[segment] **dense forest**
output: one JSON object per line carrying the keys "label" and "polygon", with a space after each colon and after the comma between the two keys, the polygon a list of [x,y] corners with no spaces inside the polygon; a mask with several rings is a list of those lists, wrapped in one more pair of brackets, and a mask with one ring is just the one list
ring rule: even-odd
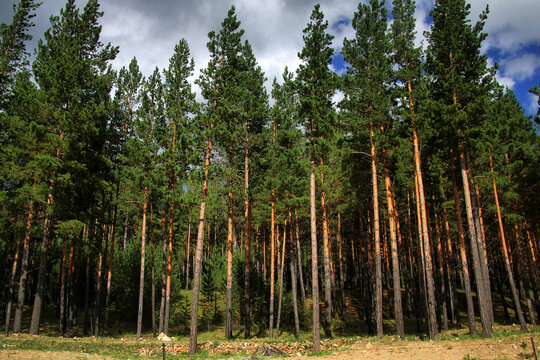
{"label": "dense forest", "polygon": [[[139,338],[145,333],[190,333],[190,351],[196,352],[198,332],[222,326],[226,337],[279,337],[283,329],[296,333],[313,330],[313,350],[319,350],[321,334],[331,338],[334,330],[356,320],[357,335],[421,333],[433,338],[439,331],[463,327],[490,337],[495,321],[536,325],[540,308],[540,207],[538,203],[540,192],[540,116],[528,116],[510,89],[500,86],[481,49],[488,8],[473,22],[466,0],[436,0],[425,48],[415,46],[414,0],[394,0],[391,14],[380,0],[360,4],[351,18],[355,36],[345,39],[341,53],[346,63],[346,73],[337,75],[330,66],[336,54],[324,15],[317,4],[303,32],[304,47],[299,53],[299,69],[285,69],[268,94],[265,76],[232,6],[219,28],[208,32],[209,62],[195,81],[201,94],[193,91],[194,62],[187,41],[179,39],[166,68],[142,75],[136,59],[117,72],[110,66],[120,49],[102,42],[98,0],[89,0],[83,9],[68,0],[30,56],[27,44],[38,1],[21,0],[15,5],[11,24],[0,24],[0,267],[0,313],[6,332],[38,334],[45,313],[53,313],[61,336],[76,328],[83,334],[106,336],[118,331],[120,321]],[[529,91],[540,96],[540,86]]]}

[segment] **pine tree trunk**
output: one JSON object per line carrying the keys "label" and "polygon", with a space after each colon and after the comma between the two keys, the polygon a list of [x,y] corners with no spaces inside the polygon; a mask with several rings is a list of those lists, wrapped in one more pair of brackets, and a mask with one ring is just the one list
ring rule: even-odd
{"label": "pine tree trunk", "polygon": [[109,311],[110,303],[110,297],[112,282],[112,271],[114,260],[115,241],[116,217],[116,212],[117,210],[116,207],[113,211],[113,218],[109,235],[109,242],[110,246],[109,255],[109,261],[108,265],[106,285],[105,304],[103,327],[102,335],[105,336],[108,332]]}
{"label": "pine tree trunk", "polygon": [[460,252],[460,256],[462,265],[462,273],[466,296],[468,318],[469,334],[474,335],[477,333],[476,329],[474,308],[470,280],[469,268],[465,245],[465,240],[461,214],[461,207],[460,203],[456,177],[455,174],[455,168],[453,150],[451,150],[450,154],[451,172],[451,176],[453,188],[454,202],[456,214],[456,223],[458,232]]}
{"label": "pine tree trunk", "polygon": [[296,255],[294,247],[293,233],[293,229],[292,214],[289,210],[289,236],[291,244],[289,252],[290,259],[289,263],[290,267],[291,280],[292,294],[293,305],[294,323],[294,334],[297,339],[300,337],[300,326],[298,310],[297,282],[296,266],[295,262]]}
{"label": "pine tree trunk", "polygon": [[384,172],[389,220],[391,249],[392,265],[393,291],[394,295],[394,309],[396,325],[396,333],[400,338],[404,338],[404,327],[402,305],[399,259],[398,254],[397,232],[396,225],[397,219],[396,212],[394,208],[394,204],[393,195],[391,187],[390,172],[387,166],[384,167]]}
{"label": "pine tree trunk", "polygon": [[279,267],[279,283],[280,289],[279,287],[278,308],[275,338],[279,337],[280,324],[281,318],[282,301],[283,295],[283,290],[284,286],[283,279],[285,264],[284,262],[285,260],[286,240],[287,242],[286,236],[287,230],[286,232],[287,221],[285,221],[283,228],[283,239],[281,255],[281,259]]}
{"label": "pine tree trunk", "polygon": [[[83,330],[83,335],[88,335],[89,315],[89,308],[90,286],[90,249],[88,245],[86,261],[85,284],[85,294],[84,307]],[[86,241],[89,245],[90,241],[89,240],[89,232],[93,235],[94,230],[93,226],[88,230],[87,228],[86,237]]]}
{"label": "pine tree trunk", "polygon": [[304,281],[303,277],[302,256],[302,252],[300,243],[299,228],[299,223],[296,208],[295,211],[295,234],[296,244],[298,263],[297,268],[298,266],[298,277],[300,282],[300,286],[303,309],[306,307],[306,299]]}
{"label": "pine tree trunk", "polygon": [[251,322],[250,305],[250,259],[251,237],[251,230],[249,205],[249,161],[248,154],[249,150],[248,146],[249,142],[249,136],[247,130],[247,117],[244,125],[246,134],[245,143],[244,174],[244,235],[245,239],[244,244],[244,314],[244,336],[246,339],[250,337]]}
{"label": "pine tree trunk", "polygon": [[438,334],[436,311],[435,293],[434,286],[430,244],[427,217],[427,213],[423,180],[421,169],[420,155],[418,139],[416,128],[413,128],[413,141],[414,149],[415,171],[418,184],[418,199],[420,207],[421,228],[425,268],[425,275],[427,291],[427,302],[428,324],[429,335],[431,339]]}
{"label": "pine tree trunk", "polygon": [[[70,328],[74,327],[76,323],[75,306],[74,292],[75,282],[75,272],[76,266],[80,258],[80,253],[82,246],[82,242],[84,238],[85,229],[86,225],[84,225],[81,234],[82,238],[78,242],[75,237],[71,244],[70,251],[68,267],[68,287],[66,304],[67,316],[67,321]],[[77,251],[76,255],[74,254],[75,250],[75,241],[77,244]]]}
{"label": "pine tree trunk", "polygon": [[509,258],[508,253],[505,234],[504,229],[500,207],[497,188],[494,171],[493,162],[492,156],[490,154],[490,168],[492,175],[494,196],[495,200],[499,230],[499,234],[501,239],[501,248],[504,262],[513,299],[515,308],[516,316],[518,319],[520,324],[521,330],[527,331],[526,323],[523,314],[520,301],[515,283]]}
{"label": "pine tree trunk", "polygon": [[145,259],[145,253],[146,231],[146,222],[148,202],[148,196],[147,185],[144,188],[144,195],[143,212],[142,219],[141,242],[141,257],[139,287],[138,309],[137,318],[137,328],[136,339],[139,340],[141,339],[142,327],[143,305],[144,285]]}
{"label": "pine tree trunk", "polygon": [[168,248],[167,235],[164,231],[163,240],[162,252],[162,256],[161,279],[162,277],[161,286],[160,312],[159,317],[159,333],[162,333],[164,330],[165,316],[166,294],[166,287],[167,275],[166,271],[167,267],[167,250]]}
{"label": "pine tree trunk", "polygon": [[189,285],[190,275],[189,277],[190,271],[190,248],[191,228],[191,214],[188,219],[188,232],[187,236],[186,255],[186,272],[185,277],[186,275],[185,285],[185,289],[188,290],[189,289]]}
{"label": "pine tree trunk", "polygon": [[529,278],[528,276],[530,269],[528,269],[524,261],[524,255],[523,253],[519,231],[519,225],[515,222],[514,228],[515,232],[515,236],[517,248],[518,258],[518,267],[520,275],[520,284],[523,300],[526,302],[531,323],[534,326],[536,326],[536,322],[535,315],[532,302],[530,297],[529,288]]}
{"label": "pine tree trunk", "polygon": [[45,290],[48,258],[49,239],[49,235],[51,224],[51,217],[50,208],[53,203],[53,196],[52,194],[54,186],[51,180],[47,197],[44,219],[42,240],[40,254],[40,258],[37,288],[34,300],[33,309],[29,331],[30,335],[38,335],[42,304]]}
{"label": "pine tree trunk", "polygon": [[211,140],[209,140],[206,150],[204,170],[204,177],[203,179],[201,200],[198,229],[194,263],[194,273],[192,299],[192,305],[190,331],[190,335],[189,352],[193,354],[197,352],[198,313],[201,274],[202,270],[202,254],[203,250],[204,228],[206,204],[206,200],[208,188],[208,169],[209,169],[212,144]]}
{"label": "pine tree trunk", "polygon": [[[460,320],[457,292],[456,287],[456,273],[455,275],[456,268],[454,259],[454,255],[449,223],[448,218],[448,212],[446,207],[443,207],[444,232],[446,240],[446,246],[443,245],[443,252],[446,252],[445,256],[447,260],[447,278],[449,286],[449,292],[451,315],[452,322],[457,325],[458,328],[461,328],[461,318]],[[444,193],[444,189],[442,189],[443,202],[447,201]]]}
{"label": "pine tree trunk", "polygon": [[[323,188],[321,192],[322,223],[323,227],[323,241],[324,263],[325,285],[325,314],[324,331],[326,337],[331,338],[332,336],[331,328],[332,312],[332,295],[331,272],[329,241],[328,219],[326,201],[326,192],[324,189],[324,173],[321,169],[320,173],[321,175],[321,181]],[[324,166],[322,159],[321,161],[321,166]]]}
{"label": "pine tree trunk", "polygon": [[94,319],[93,331],[93,335],[97,337],[99,334],[99,323],[101,308],[101,289],[102,271],[103,249],[103,243],[104,239],[107,235],[107,226],[102,224],[102,233],[100,237],[100,241],[98,249],[97,269],[96,278],[95,298],[94,309],[93,313]]}
{"label": "pine tree trunk", "polygon": [[[105,304],[105,308],[103,330],[103,336],[107,335],[108,328],[110,297],[112,282],[112,271],[114,259],[115,241],[115,237],[118,207],[116,203],[113,210],[112,222],[111,226],[110,239],[110,246],[109,261],[107,275],[106,293]],[[120,181],[117,181],[116,185],[116,189],[115,198],[117,202],[119,194],[120,186]]]}
{"label": "pine tree trunk", "polygon": [[339,265],[340,287],[340,293],[342,304],[342,313],[341,311],[342,320],[346,323],[348,322],[347,311],[345,292],[345,279],[344,275],[343,252],[343,247],[341,235],[341,214],[342,213],[338,212],[338,218],[337,237],[337,241],[339,249],[338,248],[339,254]]}
{"label": "pine tree trunk", "polygon": [[447,289],[445,281],[445,259],[443,255],[442,241],[441,228],[439,220],[439,215],[435,211],[435,221],[436,237],[435,235],[436,245],[435,243],[436,249],[437,260],[439,267],[439,274],[440,302],[440,306],[442,310],[442,326],[445,331],[449,330],[448,329],[448,322],[447,295]]}
{"label": "pine tree trunk", "polygon": [[[469,176],[470,188],[476,191],[471,191],[471,195],[473,214],[477,238],[480,263],[482,270],[483,281],[485,292],[486,312],[488,317],[489,325],[492,329],[494,320],[492,299],[491,292],[491,287],[489,273],[487,252],[482,215],[482,210],[480,206],[480,196],[478,187],[474,182],[472,176]],[[468,162],[468,156],[466,153],[466,160],[467,168],[470,169]]]}
{"label": "pine tree trunk", "polygon": [[15,280],[17,268],[19,256],[20,242],[21,244],[20,237],[18,237],[12,263],[11,270],[8,287],[9,287],[7,297],[8,297],[7,301],[5,317],[5,324],[4,331],[5,335],[9,335],[10,319],[11,319],[12,303]]}
{"label": "pine tree trunk", "polygon": [[371,155],[372,186],[373,218],[374,247],[375,247],[375,305],[375,313],[377,332],[377,337],[382,338],[384,334],[383,329],[383,310],[382,267],[381,243],[380,236],[379,203],[378,202],[378,185],[376,161],[376,150],[374,140],[374,136],[373,122],[370,122],[370,129]]}
{"label": "pine tree trunk", "polygon": [[20,333],[22,329],[22,315],[25,297],[27,283],[28,271],[28,265],[30,242],[30,232],[33,221],[33,206],[31,202],[28,208],[28,212],[23,245],[23,250],[21,262],[21,268],[20,272],[18,292],[17,297],[17,306],[15,312],[13,329],[14,333]]}
{"label": "pine tree trunk", "polygon": [[124,227],[123,242],[123,252],[127,251],[126,250],[128,234],[128,226],[129,222],[128,221],[129,217],[129,213],[130,212],[126,211],[124,223]]}
{"label": "pine tree trunk", "polygon": [[480,315],[481,319],[483,336],[490,337],[492,333],[490,318],[487,307],[488,305],[486,295],[486,285],[484,281],[483,269],[479,252],[481,244],[479,243],[476,231],[474,215],[473,214],[471,194],[469,183],[469,170],[466,165],[465,156],[463,145],[460,146],[460,161],[462,178],[468,225],[471,244],[471,251],[473,259],[473,264],[475,272],[475,277],[479,302]]}
{"label": "pine tree trunk", "polygon": [[[167,270],[166,280],[165,295],[165,308],[163,322],[163,331],[167,336],[169,332],[169,319],[170,309],[171,287],[172,261],[173,243],[172,245],[173,235],[174,215],[174,211],[173,204],[171,199],[169,203],[168,235],[168,239]],[[171,195],[174,190],[174,184],[171,184]]]}
{"label": "pine tree trunk", "polygon": [[271,214],[270,239],[270,246],[271,250],[270,259],[270,299],[269,322],[269,337],[272,338],[273,336],[274,310],[274,304],[275,282],[275,203],[274,199],[275,199],[274,191],[272,188]]}
{"label": "pine tree trunk", "polygon": [[66,276],[65,275],[66,261],[67,243],[67,239],[64,238],[63,241],[62,254],[60,274],[60,284],[59,307],[59,332],[61,336],[64,336],[65,330],[65,280]]}
{"label": "pine tree trunk", "polygon": [[227,247],[227,269],[226,292],[226,306],[225,311],[226,315],[225,320],[225,337],[229,340],[232,336],[232,283],[233,271],[232,267],[233,259],[233,205],[232,182],[232,178],[230,175],[229,180],[228,205],[228,224]]}
{"label": "pine tree trunk", "polygon": [[312,301],[313,313],[312,317],[313,323],[313,351],[320,351],[319,308],[319,296],[318,273],[318,261],[317,238],[316,211],[316,200],[315,177],[315,161],[311,158],[310,169],[310,214],[311,232],[312,278]]}
{"label": "pine tree trunk", "polygon": [[154,339],[156,336],[156,330],[155,307],[155,257],[154,234],[154,228],[153,215],[152,204],[150,204],[150,233],[151,255],[151,314],[152,328],[152,332]]}
{"label": "pine tree trunk", "polygon": [[15,309],[15,315],[13,321],[13,332],[17,334],[21,332],[22,328],[22,314],[24,303],[24,299],[26,291],[26,284],[28,277],[28,260],[30,249],[30,231],[34,218],[34,211],[32,203],[28,206],[28,215],[26,218],[26,226],[24,235],[23,250],[21,262],[21,268],[19,280],[19,289],[17,293],[17,306]]}

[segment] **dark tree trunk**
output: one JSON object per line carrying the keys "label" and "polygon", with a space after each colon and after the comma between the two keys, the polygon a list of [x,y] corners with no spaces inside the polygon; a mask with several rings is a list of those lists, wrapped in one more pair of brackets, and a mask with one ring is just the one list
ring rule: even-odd
{"label": "dark tree trunk", "polygon": [[344,274],[343,253],[343,247],[341,233],[341,214],[342,213],[338,212],[338,220],[337,237],[337,241],[339,249],[338,248],[339,254],[339,266],[340,288],[340,293],[342,305],[341,316],[343,321],[346,323],[348,322],[346,301],[345,292],[345,278]]}
{"label": "dark tree trunk", "polygon": [[186,272],[185,274],[186,278],[185,283],[185,289],[187,290],[189,289],[190,271],[190,249],[191,229],[191,216],[190,214],[188,221],[188,232],[187,236],[186,255]]}
{"label": "dark tree trunk", "polygon": [[97,267],[96,280],[95,297],[96,299],[94,305],[93,315],[94,319],[93,332],[94,337],[99,335],[99,323],[101,308],[101,286],[102,270],[103,248],[103,241],[107,234],[107,229],[106,225],[102,225],[102,233],[100,237],[100,241],[98,249]]}
{"label": "dark tree trunk", "polygon": [[38,335],[42,304],[45,290],[48,258],[49,239],[49,235],[51,224],[51,219],[50,208],[53,203],[53,183],[51,182],[49,189],[44,217],[43,232],[40,254],[40,260],[38,277],[37,288],[34,300],[33,309],[29,331],[30,335]]}
{"label": "dark tree trunk", "polygon": [[21,262],[21,266],[17,299],[17,306],[15,312],[14,319],[14,323],[13,327],[14,333],[20,333],[22,329],[22,315],[26,291],[28,272],[28,265],[30,242],[30,231],[33,221],[33,207],[31,203],[28,207],[28,213],[26,225],[25,234],[23,245],[23,250]]}
{"label": "dark tree trunk", "polygon": [[294,320],[294,334],[297,339],[300,337],[300,329],[298,309],[297,290],[296,266],[295,261],[296,256],[294,248],[293,233],[293,226],[291,212],[289,212],[290,233],[290,239],[291,243],[290,250],[290,263],[289,261],[291,277],[292,295],[293,304]]}
{"label": "dark tree trunk", "polygon": [[67,243],[67,239],[63,239],[62,256],[61,262],[60,277],[60,284],[59,307],[59,331],[61,336],[63,336],[65,332],[65,280],[66,276],[65,275],[66,261]]}
{"label": "dark tree trunk", "polygon": [[[524,319],[518,294],[513,275],[508,253],[504,228],[499,201],[496,181],[494,175],[493,161],[490,154],[490,167],[493,178],[493,188],[499,228],[499,233],[501,241],[501,250],[508,279],[514,303],[516,316],[520,324],[521,329],[525,331],[527,330],[525,319]],[[504,300],[504,295],[502,295],[504,309],[507,318],[506,304]],[[502,294],[502,286],[499,285],[499,292]]]}
{"label": "dark tree trunk", "polygon": [[270,259],[270,295],[269,324],[269,337],[272,338],[273,336],[274,314],[274,306],[275,284],[275,210],[274,191],[272,188],[271,216],[270,233],[270,246],[271,250]]}
{"label": "dark tree trunk", "polygon": [[374,240],[375,262],[375,313],[377,332],[377,337],[382,338],[384,334],[383,327],[383,310],[382,267],[381,243],[380,236],[379,203],[378,200],[378,180],[376,162],[376,150],[374,140],[374,133],[373,124],[371,121],[370,128],[371,154],[372,191],[373,213],[373,228]]}
{"label": "dark tree trunk", "polygon": [[[21,244],[20,237],[17,238],[16,248],[14,253],[9,280],[8,289],[6,310],[5,317],[5,324],[4,331],[5,335],[9,335],[9,330],[11,317],[12,305],[14,287],[17,268],[19,256],[20,242]],[[27,227],[28,225],[28,216],[27,218]]]}
{"label": "dark tree trunk", "polygon": [[302,251],[300,243],[299,228],[299,223],[296,208],[295,211],[295,234],[297,254],[297,260],[298,276],[300,284],[301,296],[303,309],[306,307],[306,299],[304,282],[303,273]]}
{"label": "dark tree trunk", "polygon": [[[90,247],[88,246],[86,261],[85,284],[85,294],[84,307],[83,330],[83,335],[88,335],[89,316],[89,309],[90,287]],[[87,242],[89,246],[89,240],[88,242],[89,237],[89,233],[93,235],[94,228],[92,226],[89,231],[87,228],[86,237]]]}

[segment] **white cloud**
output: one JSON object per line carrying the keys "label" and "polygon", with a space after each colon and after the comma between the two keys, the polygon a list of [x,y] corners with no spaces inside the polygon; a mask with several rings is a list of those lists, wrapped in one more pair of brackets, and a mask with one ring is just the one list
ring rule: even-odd
{"label": "white cloud", "polygon": [[[116,69],[126,65],[135,55],[143,72],[148,76],[157,65],[161,70],[167,66],[175,44],[183,37],[187,40],[196,64],[195,77],[206,66],[209,56],[206,46],[208,32],[212,30],[218,31],[231,5],[236,5],[237,15],[245,32],[244,38],[250,41],[255,55],[268,79],[267,88],[275,75],[279,80],[286,65],[293,72],[299,64],[297,55],[303,45],[302,30],[306,25],[316,0],[268,0],[263,2],[254,0],[159,0],[155,1],[141,0],[100,0],[101,8],[104,12],[102,21],[102,42],[120,46],[120,52],[113,64]],[[524,47],[539,43],[540,23],[537,19],[540,9],[539,0],[473,0],[470,19],[474,23],[489,1],[491,10],[485,28],[489,35],[483,47],[484,51],[493,50],[502,55],[497,59],[501,65],[499,80],[506,85],[515,86],[523,79],[532,76],[539,67],[538,59],[534,60],[532,55],[522,55]],[[329,30],[335,37],[333,45],[337,52],[341,49],[344,37],[354,37],[352,26],[346,21],[351,19],[358,5],[358,0],[320,0],[321,8],[330,24]],[[38,10],[38,15],[34,20],[36,26],[32,31],[35,38],[33,46],[49,25],[49,15],[58,13],[65,0],[47,0]],[[429,14],[436,0],[416,0],[417,47],[424,38],[424,31],[429,30],[431,21]],[[0,0],[0,21],[10,22],[11,13],[10,6],[17,0]],[[76,0],[77,6],[84,6],[87,0]],[[386,1],[390,9],[391,0]]]}
{"label": "white cloud", "polygon": [[505,58],[500,61],[501,69],[505,76],[509,77],[517,81],[522,81],[530,78],[534,76],[536,72],[540,69],[540,57],[534,54],[524,54],[517,57],[509,58]]}
{"label": "white cloud", "polygon": [[471,1],[471,20],[475,23],[479,15],[489,3],[490,12],[484,30],[489,34],[485,44],[486,50],[498,50],[506,54],[514,54],[529,44],[533,43],[537,43],[540,35],[540,21],[537,20],[540,13],[540,2],[537,0],[518,0],[514,1],[502,0],[475,0]]}
{"label": "white cloud", "polygon": [[533,94],[528,93],[528,99],[529,101],[527,105],[527,109],[529,114],[537,114],[539,109],[538,100],[538,96]]}

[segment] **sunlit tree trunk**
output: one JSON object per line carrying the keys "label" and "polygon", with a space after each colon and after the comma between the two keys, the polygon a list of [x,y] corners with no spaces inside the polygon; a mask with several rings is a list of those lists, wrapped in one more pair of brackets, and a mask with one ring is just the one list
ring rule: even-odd
{"label": "sunlit tree trunk", "polygon": [[397,215],[394,207],[394,203],[390,177],[390,172],[387,166],[384,166],[384,173],[386,191],[390,232],[391,255],[392,261],[392,274],[394,298],[394,309],[396,325],[396,333],[400,338],[404,338],[404,327],[402,305],[400,273],[397,236]]}
{"label": "sunlit tree trunk", "polygon": [[196,353],[197,347],[198,317],[198,308],[202,267],[202,254],[203,250],[204,228],[206,204],[206,200],[208,188],[208,171],[210,163],[210,159],[212,146],[212,141],[209,140],[206,150],[204,170],[199,220],[196,249],[195,248],[194,269],[193,289],[192,296],[192,305],[191,318],[190,333],[189,352],[193,354]]}
{"label": "sunlit tree trunk", "polygon": [[[321,174],[321,183],[323,188],[321,192],[322,221],[323,233],[323,249],[324,259],[325,289],[325,312],[324,331],[326,337],[331,338],[332,336],[331,328],[332,312],[332,282],[330,254],[329,243],[329,237],[328,220],[326,200],[326,193],[324,186],[325,177],[321,167],[320,176]],[[324,166],[322,159],[320,166]]]}
{"label": "sunlit tree trunk", "polygon": [[486,296],[486,292],[490,289],[486,289],[486,285],[484,282],[483,269],[479,252],[481,251],[477,236],[473,212],[470,186],[469,181],[469,170],[466,165],[465,154],[461,144],[460,155],[460,159],[461,171],[464,193],[468,225],[471,243],[471,250],[475,272],[475,277],[479,301],[479,305],[482,327],[483,336],[490,337],[492,333],[492,328],[487,307],[488,305]]}
{"label": "sunlit tree trunk", "polygon": [[148,189],[146,185],[144,189],[143,215],[142,216],[141,243],[140,269],[139,290],[138,306],[137,321],[137,331],[136,336],[137,340],[141,340],[142,326],[143,305],[144,283],[145,261],[145,253],[146,231],[146,222],[148,202]]}
{"label": "sunlit tree trunk", "polygon": [[456,176],[455,175],[455,167],[453,151],[452,149],[450,153],[451,172],[451,176],[453,188],[454,202],[456,214],[456,223],[458,232],[460,256],[462,267],[462,273],[464,285],[467,305],[468,321],[469,333],[474,336],[477,332],[476,329],[474,308],[470,280],[469,268],[465,245],[465,237],[462,223],[461,210]]}

